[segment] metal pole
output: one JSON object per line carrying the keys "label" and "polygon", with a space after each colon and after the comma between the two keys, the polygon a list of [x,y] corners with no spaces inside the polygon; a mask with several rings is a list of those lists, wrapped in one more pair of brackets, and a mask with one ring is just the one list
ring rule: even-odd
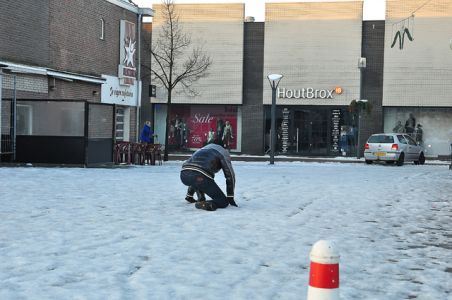
{"label": "metal pole", "polygon": [[276,139],[276,90],[276,86],[274,80],[272,83],[272,96],[271,117],[271,145],[270,160],[270,164],[274,164],[275,145]]}
{"label": "metal pole", "polygon": [[296,145],[296,151],[298,154],[299,150],[299,128],[297,128],[297,132]]}
{"label": "metal pole", "polygon": [[140,12],[138,15],[138,25],[137,32],[138,30],[137,45],[138,58],[137,69],[137,80],[136,82],[137,86],[136,90],[137,96],[136,94],[137,99],[136,108],[136,127],[135,142],[139,143],[139,134],[141,121],[140,119],[141,93],[140,85],[141,79],[141,33],[142,19],[142,15]]}
{"label": "metal pole", "polygon": [[16,83],[16,75],[14,75],[13,78],[13,96],[12,115],[12,142],[13,158],[13,162],[17,161],[16,160],[16,137],[17,127],[16,129],[17,123],[17,117],[16,119],[17,111],[17,102]]}
{"label": "metal pole", "polygon": [[360,138],[361,122],[361,114],[360,112],[361,110],[358,104],[358,127],[357,134],[358,132],[357,141],[357,148],[356,150],[357,154],[357,158],[360,159]]}
{"label": "metal pole", "polygon": [[360,125],[361,118],[360,114],[361,110],[361,106],[362,94],[362,80],[363,76],[362,75],[363,71],[363,67],[360,67],[360,80],[359,93],[359,97],[357,105],[358,113],[358,121],[357,136],[356,155],[359,160],[360,156],[360,139],[361,123]]}
{"label": "metal pole", "polygon": [[2,72],[0,67],[0,160],[1,162],[2,146],[2,81],[3,77]]}

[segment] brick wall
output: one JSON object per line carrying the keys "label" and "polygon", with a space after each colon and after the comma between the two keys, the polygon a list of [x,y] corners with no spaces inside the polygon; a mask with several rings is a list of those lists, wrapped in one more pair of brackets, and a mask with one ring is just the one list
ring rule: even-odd
{"label": "brick wall", "polygon": [[251,154],[263,154],[264,120],[263,122],[264,112],[264,106],[262,105],[263,87],[263,73],[264,51],[264,23],[258,22],[254,23],[244,23],[244,63],[243,88],[242,125],[242,153]]}
{"label": "brick wall", "polygon": [[[95,75],[104,74],[117,76],[119,60],[119,44],[120,22],[121,19],[127,20],[136,24],[137,19],[135,14],[125,9],[121,8],[103,0],[89,0],[71,1],[49,0],[50,26],[50,54],[52,59],[51,66],[56,69]],[[105,40],[100,40],[101,26],[101,21],[102,17],[105,21]]]}
{"label": "brick wall", "polygon": [[60,99],[83,100],[87,100],[95,102],[100,102],[100,84],[89,83],[78,81],[69,82],[67,81],[51,78],[49,78],[49,87],[50,85],[48,96],[49,99]]}
{"label": "brick wall", "polygon": [[362,56],[366,58],[366,63],[367,65],[363,72],[362,87],[362,98],[367,99],[372,106],[371,115],[363,114],[361,125],[361,139],[362,143],[361,148],[364,143],[371,134],[376,133],[383,132],[383,111],[382,107],[383,91],[384,50],[385,21],[364,21],[362,26],[363,30],[362,39]]}
{"label": "brick wall", "polygon": [[0,60],[11,61],[27,64],[42,66],[46,66],[49,61],[49,53],[48,49],[49,41],[49,19],[48,0],[30,0],[12,1],[2,0],[0,6]]}

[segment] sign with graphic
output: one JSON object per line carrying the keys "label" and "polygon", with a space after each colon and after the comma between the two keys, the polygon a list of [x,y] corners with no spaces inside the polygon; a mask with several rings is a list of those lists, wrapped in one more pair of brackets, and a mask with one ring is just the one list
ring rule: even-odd
{"label": "sign with graphic", "polygon": [[284,108],[282,112],[283,116],[283,120],[281,126],[281,130],[282,138],[281,136],[282,142],[282,147],[281,152],[284,154],[286,154],[288,149],[289,139],[289,117],[290,111],[286,108]]}
{"label": "sign with graphic", "polygon": [[120,62],[118,68],[118,76],[120,79],[120,85],[133,85],[135,81],[136,77],[136,66],[135,62],[137,42],[136,37],[136,33],[135,24],[129,21],[121,20],[120,23]]}
{"label": "sign with graphic", "polygon": [[169,144],[179,149],[200,148],[209,143],[215,143],[232,150],[237,149],[237,106],[197,106],[179,105],[173,108],[170,117]]}
{"label": "sign with graphic", "polygon": [[340,138],[340,128],[341,114],[341,110],[339,109],[334,109],[333,108],[331,117],[332,117],[331,138],[331,149],[330,149],[333,154],[337,154],[340,150],[340,144],[339,146]]}

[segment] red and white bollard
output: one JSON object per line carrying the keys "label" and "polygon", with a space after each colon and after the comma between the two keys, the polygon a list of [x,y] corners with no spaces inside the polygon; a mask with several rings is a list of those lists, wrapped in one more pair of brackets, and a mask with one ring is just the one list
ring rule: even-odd
{"label": "red and white bollard", "polygon": [[336,253],[332,242],[324,240],[320,240],[313,245],[310,255],[310,269],[308,293],[307,300],[336,300],[340,299],[339,292],[339,260],[340,256]]}

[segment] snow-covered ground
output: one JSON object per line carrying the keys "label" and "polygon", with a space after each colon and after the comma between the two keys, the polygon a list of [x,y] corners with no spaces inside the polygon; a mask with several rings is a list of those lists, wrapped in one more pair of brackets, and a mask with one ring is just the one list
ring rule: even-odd
{"label": "snow-covered ground", "polygon": [[[237,177],[236,200],[240,208],[230,207],[212,212],[199,210],[184,201],[186,189],[179,180],[181,161],[172,161],[160,166],[142,166],[112,169],[54,168],[0,168],[0,299],[306,299],[309,273],[309,253],[313,244],[320,239],[333,240],[340,255],[340,292],[342,299],[452,299],[452,173],[446,165],[396,166],[337,163],[278,162],[272,166],[265,162],[233,162]],[[220,173],[216,179],[224,189],[224,178]]]}

